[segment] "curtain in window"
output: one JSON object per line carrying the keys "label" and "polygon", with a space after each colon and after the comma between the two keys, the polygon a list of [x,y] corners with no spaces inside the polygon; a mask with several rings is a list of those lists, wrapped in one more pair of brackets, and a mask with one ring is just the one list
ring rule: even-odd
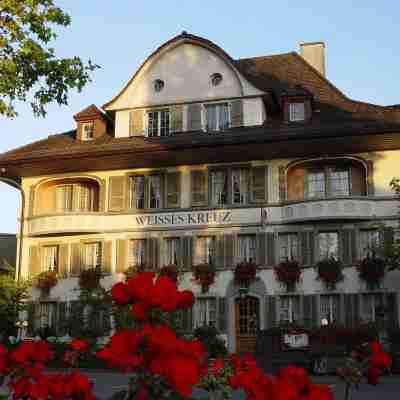
{"label": "curtain in window", "polygon": [[232,190],[233,196],[232,194],[234,204],[243,204],[247,203],[248,191],[248,172],[245,168],[240,170],[232,170]]}
{"label": "curtain in window", "polygon": [[141,209],[145,208],[144,205],[144,187],[145,185],[143,176],[137,176],[133,178],[133,190],[132,197],[133,201],[132,208]]}
{"label": "curtain in window", "polygon": [[167,261],[166,259],[167,264],[173,264],[178,265],[178,253],[179,239],[177,238],[173,238],[171,239],[167,239]]}
{"label": "curtain in window", "polygon": [[207,130],[208,131],[214,131],[218,129],[217,116],[217,106],[215,105],[210,105],[206,107]]}
{"label": "curtain in window", "polygon": [[377,230],[361,230],[360,233],[360,245],[361,257],[363,258],[369,256],[371,256],[374,250],[379,244],[379,231]]}
{"label": "curtain in window", "polygon": [[44,266],[43,270],[46,271],[57,271],[57,255],[58,251],[57,250],[57,246],[48,246],[44,248]]}
{"label": "curtain in window", "polygon": [[309,171],[307,175],[307,196],[308,198],[325,197],[325,173],[322,171]]}
{"label": "curtain in window", "polygon": [[195,306],[195,327],[208,326],[216,326],[217,316],[217,307],[215,298],[197,298]]}
{"label": "curtain in window", "polygon": [[56,211],[59,212],[72,211],[73,206],[72,197],[72,189],[73,189],[72,185],[67,185],[65,186],[60,186],[56,187]]}
{"label": "curtain in window", "polygon": [[160,208],[162,207],[161,200],[162,199],[161,194],[161,177],[159,176],[151,176],[149,181],[150,201],[150,208]]}
{"label": "curtain in window", "polygon": [[213,262],[213,257],[214,245],[213,238],[211,237],[197,237],[195,243],[195,250],[194,254],[195,264],[212,264]]}
{"label": "curtain in window", "polygon": [[319,242],[320,258],[321,260],[329,258],[333,258],[338,259],[338,233],[334,232],[326,232],[324,233],[319,233],[318,236]]}
{"label": "curtain in window", "polygon": [[100,266],[101,266],[101,243],[91,243],[85,245],[85,264],[87,268],[94,268]]}
{"label": "curtain in window", "polygon": [[226,104],[220,104],[219,107],[219,129],[221,130],[225,130],[229,128],[229,111],[228,104],[224,103]]}
{"label": "curtain in window", "polygon": [[136,239],[130,241],[128,261],[129,267],[143,265],[145,262],[145,240],[141,239]]}
{"label": "curtain in window", "polygon": [[251,235],[253,236],[239,236],[239,258],[241,262],[255,262],[256,258],[256,240],[255,236]]}
{"label": "curtain in window", "polygon": [[216,171],[212,173],[212,181],[213,193],[212,191],[213,199],[213,204],[216,205],[222,205],[227,203],[227,176],[225,171]]}

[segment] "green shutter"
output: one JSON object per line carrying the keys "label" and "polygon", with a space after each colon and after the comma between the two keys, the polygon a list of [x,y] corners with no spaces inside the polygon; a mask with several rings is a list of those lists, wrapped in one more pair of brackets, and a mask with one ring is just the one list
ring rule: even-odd
{"label": "green shutter", "polygon": [[394,293],[387,293],[386,296],[385,302],[387,311],[385,317],[385,324],[388,329],[395,329],[399,327],[398,314],[398,297],[396,292],[392,292]]}
{"label": "green shutter", "polygon": [[347,327],[354,327],[360,320],[360,307],[361,295],[359,294],[344,294],[344,306],[346,311],[345,314],[345,322]]}
{"label": "green shutter", "polygon": [[191,172],[191,202],[192,206],[202,206],[207,205],[208,199],[208,182],[207,180],[208,176],[208,172],[204,170],[195,170]]}
{"label": "green shutter", "polygon": [[243,122],[243,105],[242,100],[236,100],[231,102],[230,112],[231,114],[231,126],[234,127],[240,127],[244,125]]}
{"label": "green shutter", "polygon": [[300,239],[301,253],[300,260],[301,264],[305,266],[313,265],[315,261],[314,251],[315,241],[315,237],[314,232],[310,231],[305,231],[299,233]]}
{"label": "green shutter", "polygon": [[279,169],[279,200],[282,202],[286,200],[286,181],[285,177],[286,173],[285,172],[286,170],[284,166],[280,166]]}
{"label": "green shutter", "polygon": [[201,118],[202,108],[201,104],[189,104],[187,110],[187,118],[188,116],[187,124],[188,128],[186,129],[189,131],[197,131],[202,129],[202,122]]}
{"label": "green shutter", "polygon": [[117,239],[116,244],[116,251],[117,249],[116,256],[116,272],[119,273],[123,273],[125,270],[127,266],[127,256],[128,258],[127,250],[128,244],[127,240],[123,239]]}
{"label": "green shutter", "polygon": [[225,245],[225,267],[228,269],[233,269],[235,266],[235,253],[234,255],[235,247],[235,240],[237,240],[237,236],[233,234],[226,234],[228,235],[224,235]]}
{"label": "green shutter", "polygon": [[268,198],[267,194],[268,178],[267,180],[268,173],[268,169],[265,165],[260,167],[253,167],[251,171],[251,200],[256,203],[262,203],[267,202]]}
{"label": "green shutter", "polygon": [[187,333],[192,333],[193,329],[193,312],[191,307],[190,309],[186,309],[181,311],[182,313],[182,329],[183,333],[189,334]]}
{"label": "green shutter", "polygon": [[134,110],[130,112],[129,117],[130,121],[129,122],[129,135],[132,136],[144,136],[145,134],[143,120],[144,114],[144,110]]}
{"label": "green shutter", "polygon": [[170,108],[171,129],[171,133],[172,132],[178,133],[183,131],[183,108],[181,105],[177,105]]}
{"label": "green shutter", "polygon": [[224,236],[221,234],[219,234],[215,236],[215,266],[220,269],[223,269],[225,265],[225,255]]}
{"label": "green shutter", "polygon": [[318,311],[317,306],[318,304],[317,299],[317,295],[306,295],[304,296],[303,297],[303,316],[304,326],[308,328],[312,328],[319,325],[318,316]]}
{"label": "green shutter", "polygon": [[266,256],[266,264],[269,266],[274,266],[276,262],[275,249],[275,233],[271,232],[266,234],[266,241],[267,245]]}
{"label": "green shutter", "polygon": [[41,271],[41,266],[40,251],[40,247],[38,246],[30,246],[29,251],[30,262],[29,273],[29,278],[33,278],[38,275]]}
{"label": "green shutter", "polygon": [[68,276],[68,255],[69,245],[67,244],[61,244],[59,247],[59,255],[58,272],[58,276],[61,278],[67,278]]}
{"label": "green shutter", "polygon": [[266,313],[265,318],[265,322],[266,326],[263,328],[268,329],[275,327],[277,323],[276,309],[277,307],[276,301],[276,297],[274,296],[266,296],[265,301],[265,309]]}
{"label": "green shutter", "polygon": [[109,178],[109,211],[121,211],[125,209],[126,193],[126,176],[114,176]]}
{"label": "green shutter", "polygon": [[71,246],[71,263],[70,267],[71,275],[77,276],[80,272],[82,267],[83,260],[82,259],[82,255],[83,249],[81,243],[72,243]]}
{"label": "green shutter", "polygon": [[174,208],[179,207],[180,203],[181,182],[180,178],[181,176],[180,172],[174,172],[172,173],[168,173],[165,175],[166,185],[166,204],[167,208]]}
{"label": "green shutter", "polygon": [[227,312],[226,308],[227,304],[226,299],[223,297],[219,297],[218,300],[218,328],[221,333],[225,333],[227,329],[227,325],[226,320],[227,316]]}
{"label": "green shutter", "polygon": [[184,236],[181,238],[182,250],[182,259],[183,269],[186,270],[190,270],[192,269],[193,261],[193,238],[190,236]]}
{"label": "green shutter", "polygon": [[102,243],[102,264],[101,269],[103,273],[107,274],[111,274],[112,270],[112,241],[106,241]]}
{"label": "green shutter", "polygon": [[261,232],[256,235],[257,244],[257,252],[256,263],[260,266],[265,266],[267,263],[266,246],[267,248],[266,237],[267,237],[265,232]]}
{"label": "green shutter", "polygon": [[36,321],[36,309],[37,311],[36,303],[32,302],[29,302],[27,306],[27,317],[28,325],[27,330],[28,336],[32,336],[34,334],[36,327],[35,329]]}
{"label": "green shutter", "polygon": [[58,336],[62,336],[66,334],[67,332],[67,326],[68,322],[67,317],[67,302],[58,302],[57,305],[57,316],[58,318],[56,326],[57,328],[57,334]]}

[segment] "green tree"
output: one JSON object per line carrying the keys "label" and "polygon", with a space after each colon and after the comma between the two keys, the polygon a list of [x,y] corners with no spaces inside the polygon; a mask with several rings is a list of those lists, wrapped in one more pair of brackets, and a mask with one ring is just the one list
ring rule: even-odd
{"label": "green tree", "polygon": [[57,36],[55,32],[56,28],[69,26],[71,22],[70,16],[54,5],[54,0],[0,0],[0,114],[9,117],[15,117],[17,113],[14,106],[15,101],[29,101],[35,116],[45,116],[48,103],[56,102],[60,105],[67,105],[69,89],[76,89],[80,92],[86,84],[91,81],[89,73],[98,67],[89,61],[86,65],[79,57],[67,58],[58,58],[50,44]]}

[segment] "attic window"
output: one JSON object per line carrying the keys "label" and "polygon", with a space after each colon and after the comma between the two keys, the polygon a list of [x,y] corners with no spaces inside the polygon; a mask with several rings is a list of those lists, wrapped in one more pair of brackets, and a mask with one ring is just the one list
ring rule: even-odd
{"label": "attic window", "polygon": [[212,86],[217,86],[222,82],[223,78],[221,74],[219,73],[215,73],[211,75],[211,82]]}
{"label": "attic window", "polygon": [[289,103],[289,120],[292,122],[300,121],[304,121],[305,119],[305,103],[303,102],[296,102],[294,103]]}
{"label": "attic window", "polygon": [[163,90],[164,86],[165,85],[163,80],[159,79],[156,79],[154,82],[154,88],[155,92],[161,92]]}
{"label": "attic window", "polygon": [[85,141],[91,140],[93,139],[94,129],[94,122],[92,121],[90,122],[86,122],[82,124],[82,140],[87,140]]}

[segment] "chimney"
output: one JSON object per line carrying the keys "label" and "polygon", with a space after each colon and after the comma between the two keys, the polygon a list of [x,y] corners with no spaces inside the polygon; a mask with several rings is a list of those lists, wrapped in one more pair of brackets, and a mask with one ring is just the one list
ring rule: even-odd
{"label": "chimney", "polygon": [[309,43],[300,43],[300,54],[302,58],[318,71],[321,75],[325,76],[325,46],[324,42],[311,42]]}

